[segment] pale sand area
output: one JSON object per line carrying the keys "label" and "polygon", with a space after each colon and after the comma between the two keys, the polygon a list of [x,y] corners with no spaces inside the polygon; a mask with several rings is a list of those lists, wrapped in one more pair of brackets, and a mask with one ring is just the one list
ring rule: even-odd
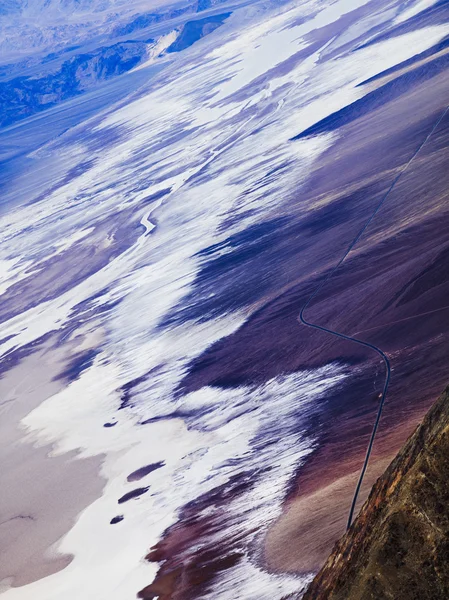
{"label": "pale sand area", "polygon": [[101,495],[105,482],[99,474],[102,457],[77,459],[74,452],[65,455],[51,456],[52,446],[35,447],[27,433],[20,424],[21,420],[42,402],[62,389],[67,382],[54,379],[68,367],[69,357],[99,340],[82,335],[60,347],[54,347],[55,340],[48,340],[3,375],[0,384],[0,594],[10,587],[21,586],[61,570],[69,564],[73,557],[66,555],[58,555],[54,547],[57,541],[70,530],[80,512]]}
{"label": "pale sand area", "polygon": [[[270,569],[279,572],[309,573],[318,571],[335,543],[345,531],[351,499],[359,474],[359,470],[334,481],[310,494],[295,498],[285,509],[281,516],[270,529],[265,542],[265,558]],[[357,513],[368,494],[373,482],[365,481],[360,495],[361,499],[357,508]],[[380,474],[388,466],[390,458],[376,463],[376,467]]]}
{"label": "pale sand area", "polygon": [[[315,573],[320,569],[331,552],[334,545],[341,537],[346,529],[349,509],[360,473],[360,456],[350,456],[344,461],[339,460],[324,474],[319,467],[312,483],[312,490],[301,493],[301,484],[297,493],[287,502],[281,515],[269,529],[264,543],[264,558],[269,569],[276,572]],[[381,431],[362,485],[355,511],[356,516],[369,495],[372,487],[376,481],[385,471],[405,441],[414,430],[423,417],[423,410],[411,413],[411,417],[395,429],[388,431]]]}

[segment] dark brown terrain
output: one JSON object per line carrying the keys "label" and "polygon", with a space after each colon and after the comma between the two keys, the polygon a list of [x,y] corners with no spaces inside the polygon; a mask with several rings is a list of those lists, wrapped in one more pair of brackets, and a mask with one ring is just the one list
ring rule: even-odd
{"label": "dark brown terrain", "polygon": [[346,535],[339,541],[331,555],[303,597],[304,600],[441,600],[449,596],[449,388],[447,388],[384,474],[376,483],[358,517]]}

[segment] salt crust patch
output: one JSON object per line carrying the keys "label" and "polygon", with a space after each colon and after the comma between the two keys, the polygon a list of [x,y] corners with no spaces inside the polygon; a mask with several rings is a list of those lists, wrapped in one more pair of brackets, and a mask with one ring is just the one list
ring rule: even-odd
{"label": "salt crust patch", "polygon": [[415,2],[407,3],[408,8],[399,14],[395,19],[395,23],[401,23],[415,16],[426,9],[436,4],[437,0],[419,0]]}
{"label": "salt crust patch", "polygon": [[[38,431],[39,443],[55,442],[54,453],[80,448],[81,457],[105,453],[102,473],[108,481],[103,497],[88,508],[58,547],[59,552],[75,552],[75,559],[64,571],[25,587],[9,590],[12,599],[43,597],[49,600],[60,598],[133,598],[138,588],[147,585],[154,573],[154,567],[142,564],[142,557],[176,519],[179,511],[185,504],[223,484],[243,469],[254,473],[254,486],[222,508],[227,515],[213,543],[222,544],[233,535],[246,533],[249,545],[254,530],[262,531],[279,513],[285,487],[295,470],[313,448],[313,440],[300,432],[301,421],[321,398],[345,378],[344,370],[337,365],[277,378],[258,388],[241,387],[231,390],[205,388],[182,397],[176,404],[171,398],[156,397],[145,405],[146,416],[161,416],[175,409],[193,414],[187,425],[178,418],[137,426],[136,417],[126,413],[111,430],[97,427],[108,411],[105,393],[113,394],[117,375],[112,367],[98,361],[79,379],[31,413],[23,422],[34,437]],[[272,598],[274,593],[281,595],[300,589],[305,580],[294,577],[272,577],[265,573],[257,583],[252,577],[262,573],[247,554],[235,573],[222,577],[211,598],[224,599],[232,598],[237,577],[248,590],[247,598]],[[125,519],[120,527],[111,527],[108,520],[118,512],[117,499],[130,489],[125,477],[137,466],[164,460],[166,466],[153,472],[144,482],[150,486],[150,493],[124,507]]]}

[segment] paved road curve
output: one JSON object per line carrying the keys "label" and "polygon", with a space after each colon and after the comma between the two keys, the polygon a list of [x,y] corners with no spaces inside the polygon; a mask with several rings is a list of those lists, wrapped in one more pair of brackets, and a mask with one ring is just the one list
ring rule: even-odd
{"label": "paved road curve", "polygon": [[391,368],[389,360],[387,356],[381,349],[374,345],[359,339],[327,328],[315,323],[310,322],[304,317],[304,313],[321,290],[329,281],[354,248],[377,214],[380,210],[399,180],[409,167],[424,146],[433,134],[449,110],[449,105],[439,117],[426,137],[416,150],[410,159],[402,168],[396,176],[392,183],[363,226],[348,247],[338,262],[323,279],[308,299],[302,308],[298,318],[299,322],[306,326],[316,329],[369,348],[376,352],[382,359],[385,365],[385,381],[383,391],[380,400],[373,428],[368,445],[366,454],[355,490],[348,517],[347,528],[351,527],[355,508],[360,490],[368,464],[381,416],[387,393],[391,375]]}

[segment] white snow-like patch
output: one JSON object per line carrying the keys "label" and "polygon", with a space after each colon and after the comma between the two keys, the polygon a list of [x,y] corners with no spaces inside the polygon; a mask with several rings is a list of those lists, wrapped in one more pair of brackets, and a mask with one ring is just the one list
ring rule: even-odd
{"label": "white snow-like patch", "polygon": [[[79,448],[82,456],[106,454],[101,474],[109,481],[102,497],[85,510],[74,527],[58,546],[56,550],[75,554],[74,560],[64,571],[30,585],[10,590],[7,597],[16,600],[45,596],[46,600],[89,598],[131,599],[140,588],[148,584],[155,573],[155,565],[143,565],[140,560],[167,528],[176,522],[181,507],[199,496],[229,482],[231,477],[243,471],[254,473],[254,485],[221,509],[227,516],[211,543],[223,544],[234,535],[246,534],[248,547],[257,530],[260,534],[279,514],[285,488],[294,472],[313,447],[313,440],[298,432],[301,422],[323,396],[344,379],[344,370],[337,365],[277,378],[258,388],[241,387],[231,390],[204,388],[175,402],[155,385],[154,396],[147,395],[144,410],[148,418],[168,414],[175,409],[192,412],[187,427],[180,419],[162,420],[144,425],[136,425],[136,418],[126,413],[112,430],[99,428],[99,424],[108,418],[110,405],[120,373],[100,358],[89,370],[67,388],[41,405],[24,420],[24,424],[41,445],[53,441],[56,454]],[[243,584],[244,598],[266,600],[299,590],[306,580],[292,576],[270,578],[251,560],[248,549],[242,546],[245,557],[236,570],[222,576],[211,598],[226,600],[233,597],[235,577]],[[150,491],[137,500],[118,507],[117,499],[136,485],[126,483],[126,476],[138,466],[163,461],[166,465],[147,476],[141,485],[150,485]],[[108,520],[122,510],[126,517],[119,527],[111,527]]]}
{"label": "white snow-like patch", "polygon": [[426,9],[436,4],[437,0],[420,0],[411,3],[407,3],[408,8],[399,14],[395,19],[395,23],[401,23],[415,16]]}

